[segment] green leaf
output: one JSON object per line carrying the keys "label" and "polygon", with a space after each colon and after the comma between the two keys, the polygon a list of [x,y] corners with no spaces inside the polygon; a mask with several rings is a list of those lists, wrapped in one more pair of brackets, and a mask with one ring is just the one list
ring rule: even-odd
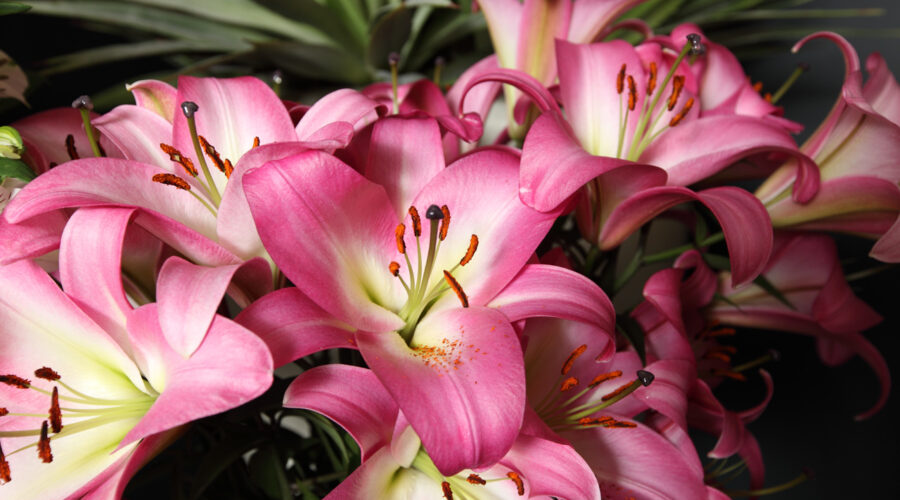
{"label": "green leaf", "polygon": [[704,261],[712,268],[718,271],[724,271],[729,270],[731,266],[730,261],[728,257],[719,255],[706,253],[703,256]]}
{"label": "green leaf", "polygon": [[413,10],[401,5],[376,19],[372,28],[367,59],[370,65],[374,67],[386,67],[389,54],[395,52],[400,53],[411,32],[412,24]]}
{"label": "green leaf", "polygon": [[27,182],[32,180],[37,176],[22,160],[0,157],[0,182],[6,178],[10,177],[22,180]]}
{"label": "green leaf", "polygon": [[754,284],[755,284],[792,310],[796,310],[796,308],[779,289],[772,284],[765,276],[761,275],[754,280]]}
{"label": "green leaf", "polygon": [[25,4],[14,2],[5,2],[0,4],[0,16],[7,15],[16,14],[28,11],[31,7]]}
{"label": "green leaf", "polygon": [[337,448],[340,455],[331,457],[334,462],[335,469],[342,470],[347,470],[350,464],[350,453],[341,435],[337,430],[331,420],[317,413],[312,412],[308,412],[304,415],[315,428],[329,438],[327,442],[323,442],[330,456],[332,452],[330,444],[331,441]]}
{"label": "green leaf", "polygon": [[330,8],[317,0],[257,0],[262,4],[290,19],[312,25],[330,37],[337,46],[343,47],[346,51],[358,54],[362,57],[365,53],[365,46],[368,39],[366,34],[361,41]]}
{"label": "green leaf", "polygon": [[267,497],[274,499],[289,500],[293,498],[285,473],[285,465],[282,461],[277,449],[273,446],[264,446],[252,455],[248,463],[250,476],[255,484],[261,488]]}
{"label": "green leaf", "polygon": [[268,42],[255,46],[259,52],[274,62],[284,71],[315,80],[337,82],[345,84],[358,85],[366,84],[372,82],[372,76],[364,62],[356,58],[351,54],[331,47],[308,45],[295,42]]}
{"label": "green leaf", "polygon": [[52,58],[44,62],[51,67],[41,72],[45,76],[100,64],[145,57],[187,52],[217,52],[221,50],[221,46],[215,42],[208,42],[181,40],[151,40],[136,43],[111,45],[90,49]]}
{"label": "green leaf", "polygon": [[431,62],[439,51],[458,40],[486,30],[486,23],[483,15],[444,10],[433,13],[419,36],[417,42],[410,52],[408,58],[404,63],[405,68],[418,68]]}
{"label": "green leaf", "polygon": [[204,456],[193,476],[189,498],[198,499],[211,483],[228,467],[234,462],[240,459],[244,454],[260,445],[266,441],[266,437],[258,433],[249,431],[244,433],[230,433],[227,440],[216,443]]}

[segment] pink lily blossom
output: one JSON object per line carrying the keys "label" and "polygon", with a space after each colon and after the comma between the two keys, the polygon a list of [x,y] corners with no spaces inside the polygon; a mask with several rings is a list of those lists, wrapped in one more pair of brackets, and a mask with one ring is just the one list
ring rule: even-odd
{"label": "pink lily blossom", "polygon": [[[202,323],[200,335],[202,344],[185,357],[169,341],[161,304],[148,304],[135,309],[127,302],[119,277],[122,242],[135,209],[121,208],[81,209],[73,215],[63,235],[60,253],[60,279],[63,289],[33,263],[25,260],[4,266],[0,279],[0,330],[5,348],[2,355],[0,441],[0,492],[7,498],[119,498],[130,476],[181,433],[184,426],[194,420],[236,407],[262,394],[272,381],[272,360],[267,348],[252,332],[191,302],[190,287],[160,285],[159,298],[186,305],[177,313],[181,320]],[[179,272],[167,262],[162,275]]]}
{"label": "pink lily blossom", "polygon": [[842,91],[829,114],[819,127],[801,148],[802,152],[813,158],[818,165],[822,182],[819,194],[808,203],[790,199],[785,193],[790,189],[795,164],[789,162],[776,172],[757,190],[756,195],[766,206],[775,227],[820,231],[839,231],[878,239],[870,255],[885,262],[900,262],[900,225],[897,221],[900,210],[900,169],[894,160],[900,153],[900,88],[880,55],[871,53],[865,64],[869,77],[864,84],[859,58],[853,47],[840,35],[822,32],[808,36],[794,46],[795,52],[812,40],[822,38],[834,41],[842,51],[846,69]]}
{"label": "pink lily blossom", "polygon": [[407,417],[436,465],[446,475],[465,468],[491,465],[505,455],[517,435],[526,403],[521,348],[512,323],[532,316],[557,315],[595,324],[610,334],[612,325],[606,312],[595,305],[606,298],[598,287],[583,277],[565,269],[525,266],[556,217],[531,210],[518,201],[518,156],[508,149],[486,149],[463,157],[444,169],[442,145],[435,121],[396,117],[379,121],[373,130],[372,154],[363,176],[331,155],[313,151],[270,163],[246,175],[244,185],[261,237],[277,265],[298,288],[280,291],[262,299],[243,312],[238,320],[271,344],[278,365],[327,347],[356,347]]}
{"label": "pink lily blossom", "polygon": [[732,286],[728,273],[721,274],[719,291],[725,299],[714,303],[710,313],[711,317],[725,324],[786,331],[815,336],[820,357],[827,364],[833,366],[844,362],[855,354],[861,356],[872,368],[880,381],[881,393],[874,406],[856,417],[862,420],[877,412],[884,404],[890,391],[891,381],[887,364],[879,352],[860,332],[880,323],[881,317],[864,302],[853,294],[843,275],[834,242],[826,235],[797,233],[799,234],[779,234],[770,262],[762,275],[781,293],[790,306],[755,284]]}
{"label": "pink lily blossom", "polygon": [[334,500],[366,497],[402,500],[430,497],[496,499],[545,498],[551,496],[568,500],[601,498],[597,482],[584,460],[568,445],[520,433],[507,453],[495,463],[478,468],[468,467],[452,475],[440,471],[386,389],[371,371],[363,368],[341,365],[327,365],[314,368],[301,374],[287,390],[284,400],[285,407],[311,409],[331,418],[349,432],[359,444],[362,455],[362,465],[325,498]]}

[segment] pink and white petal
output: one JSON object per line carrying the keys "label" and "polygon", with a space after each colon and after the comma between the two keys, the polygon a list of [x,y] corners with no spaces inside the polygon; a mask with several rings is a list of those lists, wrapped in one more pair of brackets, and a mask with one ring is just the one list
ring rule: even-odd
{"label": "pink and white petal", "polygon": [[383,332],[393,331],[403,326],[403,321],[388,309],[399,310],[406,295],[397,279],[390,275],[388,267],[397,252],[394,235],[397,219],[392,206],[383,188],[369,181],[348,166],[332,156],[316,151],[311,151],[269,163],[244,175],[243,181],[245,192],[263,243],[280,269],[315,302],[338,318],[360,329]]}
{"label": "pink and white petal", "polygon": [[68,215],[64,211],[58,210],[44,212],[38,216],[27,219],[14,224],[8,221],[4,213],[0,218],[0,265],[4,265],[18,260],[38,257],[58,248],[63,230],[68,219]]}
{"label": "pink and white petal", "polygon": [[570,500],[600,500],[600,489],[595,475],[583,458],[570,445],[521,434],[501,463],[511,468],[520,474],[528,484],[529,498],[546,496]]}
{"label": "pink and white petal", "polygon": [[447,310],[427,315],[417,327],[409,347],[396,333],[357,332],[357,341],[364,359],[397,403],[421,439],[426,450],[441,473],[447,477],[466,468],[478,468],[490,466],[502,458],[513,444],[521,426],[525,404],[525,380],[522,352],[516,333],[502,314],[494,310],[481,307]]}
{"label": "pink and white petal", "polygon": [[[46,163],[32,166],[39,175],[50,169],[50,164],[61,164],[72,159],[67,149],[66,141],[67,135],[72,135],[74,140],[74,147],[80,157],[88,158],[93,156],[91,147],[83,127],[83,122],[79,110],[69,107],[53,109],[31,115],[10,125],[19,132],[28,149],[35,149],[40,153],[36,156]],[[110,157],[122,157],[115,146],[109,141],[101,136],[100,144]],[[91,118],[95,119],[100,116],[91,112]]]}
{"label": "pink and white petal", "polygon": [[466,99],[468,94],[473,87],[486,82],[504,83],[509,84],[525,94],[541,112],[552,112],[561,115],[556,99],[539,81],[527,74],[520,71],[499,68],[493,71],[483,72],[472,77],[462,92],[460,103],[461,109],[466,109]]}
{"label": "pink and white petal", "polygon": [[320,307],[298,289],[293,287],[278,290],[265,296],[245,309],[234,320],[255,333],[268,345],[274,359],[274,366],[278,367],[309,354],[332,348],[356,348],[353,327],[339,320]]}
{"label": "pink and white petal", "polygon": [[172,124],[152,111],[138,106],[128,105],[120,105],[92,122],[92,124],[120,150],[125,159],[157,166],[177,175],[187,177],[186,173],[182,167],[176,165],[160,147],[161,143],[170,144],[172,140]]}
{"label": "pink and white petal", "polygon": [[537,317],[549,317],[573,320],[596,326],[613,340],[615,336],[615,311],[609,299],[600,287],[582,275],[564,268],[541,264],[529,264],[522,268],[519,274],[500,292],[487,305],[504,313],[511,322]]}
{"label": "pink and white petal", "polygon": [[202,344],[188,359],[183,358],[169,346],[159,325],[157,305],[150,304],[134,311],[129,319],[128,325],[135,347],[144,357],[145,364],[157,364],[156,377],[143,370],[148,380],[161,393],[141,420],[121,442],[121,446],[180,425],[236,407],[262,394],[272,383],[272,358],[264,342],[247,329],[221,316],[215,317]]}
{"label": "pink and white petal", "polygon": [[[687,430],[687,424],[686,417],[688,404],[687,395],[692,382],[697,377],[695,364],[691,361],[675,359],[664,359],[653,362],[645,368],[654,375],[654,381],[648,386],[639,388],[634,394],[635,398],[641,401],[650,408],[657,411],[672,420],[683,429]],[[621,412],[617,405],[616,411]]]}
{"label": "pink and white petal", "polygon": [[556,54],[554,48],[555,39],[565,39],[568,33],[573,4],[572,0],[560,0],[552,2],[547,2],[543,0],[525,0],[521,10],[521,17],[519,21],[515,68],[533,76],[544,85],[551,85],[556,80]]}
{"label": "pink and white petal", "polygon": [[243,259],[266,255],[250,210],[243,187],[243,176],[245,172],[271,161],[298,154],[310,149],[306,143],[291,142],[267,144],[252,149],[242,156],[236,165],[222,194],[222,199],[217,211],[216,232],[222,246]]}
{"label": "pink and white petal", "polygon": [[396,404],[374,374],[368,369],[337,364],[316,367],[301,374],[290,384],[284,396],[284,406],[288,408],[303,408],[312,410],[324,415],[344,428],[360,445],[363,463],[377,451],[390,443],[393,430],[393,423],[397,416],[399,410]]}
{"label": "pink and white petal", "polygon": [[813,318],[823,328],[831,333],[857,332],[866,330],[876,325],[882,321],[882,317],[867,304],[855,295],[846,280],[839,262],[835,260],[829,276],[815,300],[812,309]]}
{"label": "pink and white petal", "polygon": [[[842,222],[841,217],[850,214],[873,212],[900,212],[900,191],[894,183],[874,177],[856,176],[830,180],[822,183],[816,197],[809,203],[802,205],[786,198],[768,205],[768,210],[774,227],[784,227],[804,225],[811,222],[824,229],[866,233],[865,226],[861,227],[852,220]],[[822,226],[823,222],[829,225]]]}
{"label": "pink and white petal", "polygon": [[675,328],[681,333],[686,335],[685,327],[682,316],[683,312],[683,306],[681,298],[682,288],[682,279],[684,272],[678,269],[670,268],[656,272],[647,279],[643,289],[643,297],[658,310],[661,315]]}
{"label": "pink and white petal", "polygon": [[150,210],[139,210],[135,218],[134,222],[186,257],[198,264],[210,266],[228,265],[238,263],[242,260],[225,249],[212,239],[180,222]]}
{"label": "pink and white petal", "polygon": [[229,285],[237,272],[243,268],[266,280],[270,277],[269,266],[265,260],[257,258],[238,264],[227,266],[207,267],[194,264],[175,256],[166,260],[160,271],[157,287],[157,298],[159,313],[159,322],[167,342],[177,353],[186,358],[190,357],[202,343]]}
{"label": "pink and white petal", "polygon": [[869,77],[863,88],[863,96],[871,105],[873,109],[896,125],[900,126],[900,87],[887,65],[883,57],[877,53],[871,53],[866,60],[866,67]]}
{"label": "pink and white petal", "polygon": [[[470,262],[452,273],[474,305],[485,305],[514,278],[533,254],[555,219],[555,215],[538,212],[522,204],[518,192],[518,157],[503,149],[484,149],[462,157],[434,178],[416,198],[413,204],[421,209],[433,204],[438,206],[447,205],[452,216],[447,238],[442,242],[440,252],[435,261],[436,272],[431,277],[432,284],[444,280],[440,270],[452,270],[467,252],[473,234],[478,237],[478,248]],[[457,298],[448,292],[434,307],[439,308],[458,305]]]}
{"label": "pink and white petal", "polygon": [[[384,187],[399,221],[403,219],[413,200],[428,182],[444,169],[445,165],[441,135],[437,122],[431,118],[399,117],[388,117],[377,122],[373,127],[367,163],[364,173],[367,179]],[[428,207],[420,207],[423,211]]]}
{"label": "pink and white petal", "polygon": [[130,84],[126,84],[126,89],[131,92],[135,100],[135,104],[140,107],[147,109],[157,114],[171,124],[174,120],[174,116],[177,111],[177,106],[180,104],[177,99],[177,90],[166,82],[155,80],[141,80]]}
{"label": "pink and white petal", "polygon": [[588,43],[598,40],[601,35],[607,32],[609,26],[619,17],[640,0],[579,0],[573,3],[572,18],[567,39],[577,43]]}
{"label": "pink and white petal", "polygon": [[893,224],[878,240],[872,248],[869,254],[872,258],[885,262],[893,263],[900,262],[900,217]]}
{"label": "pink and white petal", "polygon": [[374,122],[384,111],[384,107],[358,91],[350,89],[339,89],[321,98],[311,107],[307,111],[296,127],[296,135],[299,140],[308,140],[322,129],[335,122],[346,122],[351,124],[357,132]]}
{"label": "pink and white petal", "polygon": [[571,134],[564,123],[551,115],[545,114],[536,120],[525,139],[521,161],[520,194],[523,203],[542,212],[554,211],[586,183],[598,176],[626,165],[633,165],[633,162],[602,156],[593,156],[584,150],[582,146]]}
{"label": "pink and white petal", "polygon": [[465,106],[461,106],[463,92],[474,77],[483,73],[492,72],[498,68],[497,55],[490,55],[471,66],[460,76],[447,92],[446,99],[453,114],[459,113],[464,114],[473,112],[478,114],[482,119],[486,118],[491,106],[496,99],[500,89],[500,83],[485,83],[470,90],[466,96]]}
{"label": "pink and white petal", "polygon": [[132,348],[126,329],[127,315],[133,310],[124,293],[121,274],[123,242],[127,228],[135,212],[135,208],[113,208],[97,207],[80,209],[73,214],[63,233],[59,256],[60,268],[60,280],[67,295],[117,342],[126,353],[131,354]]}
{"label": "pink and white petal", "polygon": [[506,68],[515,68],[520,34],[523,7],[518,0],[489,0],[480,2],[478,6],[483,13],[486,21],[494,49],[500,66]]}
{"label": "pink and white petal", "polygon": [[601,249],[614,248],[640,226],[660,213],[678,204],[690,201],[699,201],[709,208],[721,226],[728,246],[734,280],[738,284],[753,280],[765,267],[772,248],[773,233],[768,214],[760,202],[746,191],[735,187],[719,187],[695,193],[687,189],[673,186],[666,186],[644,190],[629,198],[619,205],[606,221],[600,236]]}
{"label": "pink and white petal", "polygon": [[822,180],[826,180],[852,176],[868,176],[881,178],[895,183],[900,181],[900,167],[889,159],[900,154],[900,126],[879,115],[867,115],[857,112],[851,117],[848,111],[838,125],[849,128],[846,138],[832,137],[826,142],[823,150],[816,158],[820,164]]}

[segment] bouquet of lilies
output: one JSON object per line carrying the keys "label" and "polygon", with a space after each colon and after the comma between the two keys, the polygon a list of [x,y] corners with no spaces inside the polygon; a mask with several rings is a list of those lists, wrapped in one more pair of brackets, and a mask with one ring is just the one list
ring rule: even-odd
{"label": "bouquet of lilies", "polygon": [[[900,87],[877,53],[863,61],[841,35],[819,31],[796,42],[795,51],[840,49],[846,70],[841,93],[827,117],[802,146],[792,137],[802,126],[784,117],[776,95],[760,93],[731,51],[688,22],[662,34],[641,19],[621,17],[636,1],[480,0],[494,53],[466,68],[451,86],[436,79],[401,79],[401,54],[391,54],[392,81],[335,90],[305,105],[285,99],[258,78],[178,77],[177,82],[143,79],[126,85],[134,101],[97,114],[87,95],[67,107],[38,112],[0,128],[0,497],[14,499],[119,498],[150,462],[166,461],[168,449],[190,444],[202,458],[187,482],[191,496],[282,498],[382,499],[722,499],[779,491],[808,477],[773,487],[766,482],[761,446],[745,426],[765,411],[777,381],[762,367],[778,354],[736,364],[731,339],[743,329],[760,328],[813,336],[822,362],[833,366],[858,355],[870,365],[881,386],[880,396],[858,419],[878,413],[890,390],[889,366],[862,333],[882,320],[848,285],[832,232],[873,239],[870,256],[886,264],[900,261]],[[718,388],[728,379],[764,387],[764,399],[738,412],[720,402]],[[714,446],[698,451],[694,430],[713,436]],[[731,485],[741,472],[746,486]]]}

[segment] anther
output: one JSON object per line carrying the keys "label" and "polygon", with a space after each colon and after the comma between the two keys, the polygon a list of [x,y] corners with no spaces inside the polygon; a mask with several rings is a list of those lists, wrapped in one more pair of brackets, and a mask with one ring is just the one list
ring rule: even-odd
{"label": "anther", "polygon": [[444,276],[447,283],[450,287],[457,295],[463,307],[465,308],[469,307],[468,299],[465,293],[455,278],[448,271],[444,270]]}
{"label": "anther", "polygon": [[179,164],[186,170],[189,175],[195,177],[199,174],[198,170],[194,167],[193,162],[188,158],[182,155],[182,154],[179,150],[172,146],[164,143],[160,143],[160,149],[168,155],[170,160]]}
{"label": "anther", "polygon": [[566,376],[573,366],[576,359],[580,356],[586,351],[588,346],[586,344],[582,344],[570,353],[568,357],[562,367],[561,374]]}
{"label": "anther", "polygon": [[152,181],[166,185],[172,186],[183,190],[190,191],[191,187],[189,183],[183,179],[173,174],[167,173],[160,173],[152,176]]}
{"label": "anther", "polygon": [[0,407],[0,418],[9,414],[9,412],[7,408]]}
{"label": "anther", "polygon": [[441,242],[445,239],[448,233],[451,217],[449,209],[447,205],[442,205],[440,209],[443,217],[441,218],[440,234],[439,238]]}
{"label": "anther", "polygon": [[421,226],[421,220],[419,214],[417,210],[414,206],[410,206],[408,212],[412,220],[414,234],[415,238],[421,236],[422,229]]}
{"label": "anther", "polygon": [[260,146],[260,138],[257,136],[255,136],[253,140],[251,149],[256,148]]}
{"label": "anther", "polygon": [[643,370],[637,370],[637,377],[640,381],[643,386],[649,386],[653,381],[656,377],[651,372]]}
{"label": "anther", "polygon": [[525,492],[524,487],[524,483],[521,477],[515,471],[511,471],[507,473],[507,477],[514,482],[517,488],[517,492],[519,496],[523,496]]}
{"label": "anther", "polygon": [[38,444],[38,455],[44,463],[51,463],[53,459],[52,451],[50,445],[50,439],[48,435],[48,421],[44,420],[42,424],[40,434],[40,438]]}
{"label": "anther", "polygon": [[626,68],[626,64],[623,63],[617,76],[616,85],[617,93],[620,94],[624,91],[624,85]]}
{"label": "anther", "polygon": [[449,482],[445,481],[443,481],[441,485],[442,487],[443,494],[446,499],[447,500],[453,500],[453,495]]}
{"label": "anther", "polygon": [[58,433],[63,429],[61,410],[59,404],[58,388],[54,386],[52,391],[51,402],[51,406],[49,410],[49,418],[52,430],[54,434]]}
{"label": "anther", "polygon": [[631,74],[627,78],[629,91],[628,100],[628,107],[629,111],[633,111],[635,108],[637,95],[635,82]]}
{"label": "anther", "polygon": [[596,387],[598,385],[609,380],[620,377],[623,373],[619,370],[615,371],[598,375],[590,382],[589,387],[590,388]]}
{"label": "anther", "polygon": [[75,143],[74,137],[72,134],[68,134],[65,140],[65,144],[66,150],[68,155],[71,160],[76,160],[80,158],[76,148]]}
{"label": "anther", "polygon": [[388,62],[390,66],[395,66],[399,64],[400,58],[400,54],[396,52],[391,52],[388,57]]}
{"label": "anther", "polygon": [[685,117],[690,110],[694,103],[694,97],[690,97],[686,102],[684,106],[679,113],[670,120],[669,126],[673,127],[679,124]]}
{"label": "anther", "polygon": [[34,375],[38,378],[44,379],[50,381],[57,381],[62,377],[52,369],[48,367],[43,367],[34,371]]}
{"label": "anther", "polygon": [[5,484],[11,480],[11,473],[9,464],[1,447],[0,448],[0,484]]}
{"label": "anther", "polygon": [[460,262],[460,266],[464,266],[470,262],[476,251],[478,246],[479,241],[477,235],[472,234],[470,239],[470,243],[466,253]]}
{"label": "anther", "polygon": [[30,380],[10,374],[0,375],[0,382],[20,389],[28,389],[31,384]]}
{"label": "anther", "polygon": [[467,477],[467,481],[471,484],[485,485],[486,484],[486,480],[485,480],[478,475],[473,473]]}
{"label": "anther", "polygon": [[657,82],[657,72],[658,70],[656,62],[650,62],[650,73],[647,86],[647,95],[651,96],[655,90]]}
{"label": "anther", "polygon": [[392,261],[389,265],[389,269],[392,275],[397,276],[399,276],[400,265],[396,261]]}
{"label": "anther", "polygon": [[684,85],[685,77],[682,75],[675,75],[673,78],[673,84],[672,82],[673,89],[668,101],[667,108],[670,111],[672,111],[677,103]]}
{"label": "anther", "polygon": [[601,401],[608,401],[618,396],[627,390],[629,390],[633,383],[628,383],[621,386],[615,390],[608,394],[602,396]]}
{"label": "anther", "polygon": [[695,33],[693,33],[686,36],[688,42],[691,46],[690,53],[697,56],[702,55],[706,53],[706,47],[702,40],[701,36]]}
{"label": "anther", "polygon": [[224,162],[222,160],[220,155],[216,149],[206,140],[204,136],[198,135],[199,140],[204,152],[221,172],[224,173],[226,171]]}
{"label": "anther", "polygon": [[565,392],[570,390],[578,385],[578,380],[574,377],[569,377],[562,382],[560,388],[560,392]]}
{"label": "anther", "polygon": [[399,253],[404,254],[406,253],[406,247],[404,239],[405,229],[405,225],[401,223],[395,229],[395,235],[396,243]]}
{"label": "anther", "polygon": [[84,109],[90,112],[94,107],[92,101],[88,95],[82,95],[75,99],[72,103],[72,107],[76,109]]}
{"label": "anther", "polygon": [[432,204],[434,205],[430,205],[426,211],[426,218],[430,220],[441,220],[444,216],[442,209],[436,205]]}
{"label": "anther", "polygon": [[189,119],[193,118],[195,113],[199,110],[199,106],[195,103],[191,101],[185,101],[181,103],[181,108],[183,113],[185,117]]}
{"label": "anther", "polygon": [[224,168],[225,166],[224,172],[226,176],[226,178],[230,178],[230,177],[233,172],[234,168],[232,164],[229,159],[226,158],[224,161]]}

